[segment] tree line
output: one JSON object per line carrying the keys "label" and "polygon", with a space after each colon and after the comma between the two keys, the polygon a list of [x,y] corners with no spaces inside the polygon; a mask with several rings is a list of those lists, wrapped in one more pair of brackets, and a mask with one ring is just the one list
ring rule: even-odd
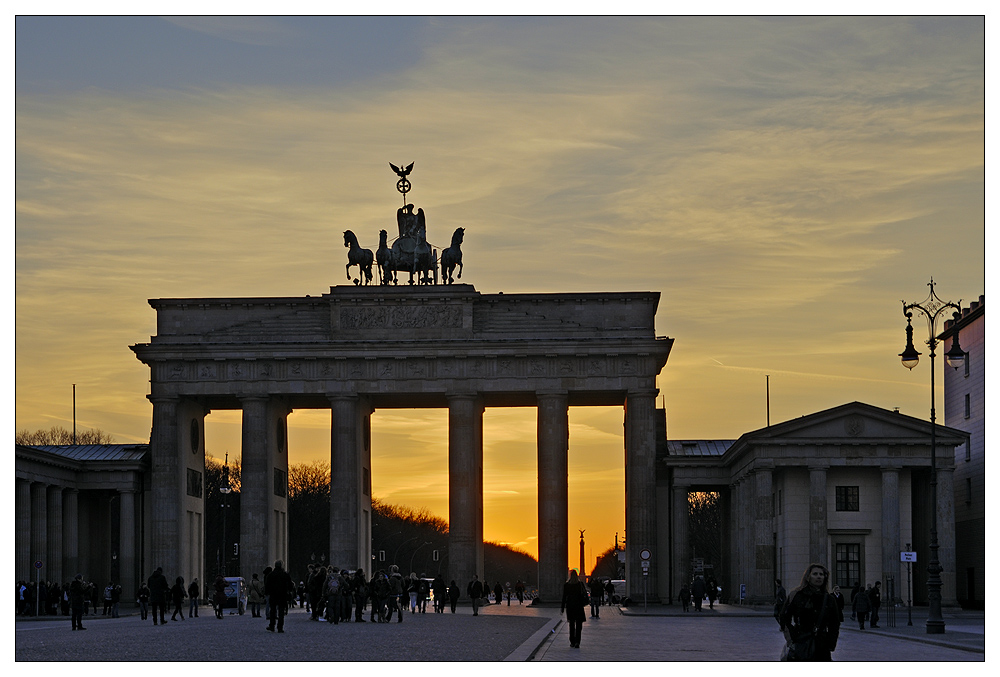
{"label": "tree line", "polygon": [[[411,573],[433,577],[440,573],[449,581],[448,521],[427,511],[389,504],[373,496],[371,519],[373,561],[365,569],[366,575],[395,563],[404,575]],[[290,465],[288,471],[288,570],[295,581],[305,580],[309,564],[344,567],[356,565],[352,562],[329,562],[330,462],[318,461],[312,463]],[[237,572],[239,559],[234,546],[239,541],[239,461],[228,463],[228,479],[233,491],[227,496],[218,491],[225,483],[225,465],[216,458],[206,455],[205,476],[206,497],[206,572],[217,572],[224,565],[228,575],[249,576],[250,572]],[[485,542],[485,580],[492,585],[497,581],[513,585],[518,578],[529,587],[537,582],[537,560],[526,552],[493,542]],[[226,535],[223,539],[224,512]]]}

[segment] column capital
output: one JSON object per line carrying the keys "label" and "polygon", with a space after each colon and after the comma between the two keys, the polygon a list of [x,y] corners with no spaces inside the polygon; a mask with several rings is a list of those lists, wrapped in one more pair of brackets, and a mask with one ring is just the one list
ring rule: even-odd
{"label": "column capital", "polygon": [[453,401],[466,401],[473,400],[473,401],[481,399],[479,392],[450,392],[446,394],[446,398],[449,402]]}
{"label": "column capital", "polygon": [[266,402],[271,399],[269,395],[265,394],[242,394],[237,396],[237,398],[241,404],[251,402],[249,403],[258,402]]}
{"label": "column capital", "polygon": [[150,394],[145,397],[154,405],[161,404],[176,404],[180,402],[180,397],[176,395],[156,395]]}
{"label": "column capital", "polygon": [[324,394],[330,402],[354,402],[359,401],[360,397],[357,393],[343,393],[329,392]]}
{"label": "column capital", "polygon": [[810,472],[817,471],[821,471],[825,472],[830,469],[830,465],[827,463],[821,463],[819,462],[813,463],[812,462],[807,464],[807,468]]}
{"label": "column capital", "polygon": [[568,390],[539,390],[535,392],[537,400],[545,399],[568,398]]}
{"label": "column capital", "polygon": [[642,388],[638,389],[629,389],[626,394],[627,399],[639,397],[648,397],[655,398],[661,391],[657,388]]}
{"label": "column capital", "polygon": [[890,459],[882,462],[879,467],[883,474],[887,472],[900,472],[902,469],[902,460],[894,460]]}

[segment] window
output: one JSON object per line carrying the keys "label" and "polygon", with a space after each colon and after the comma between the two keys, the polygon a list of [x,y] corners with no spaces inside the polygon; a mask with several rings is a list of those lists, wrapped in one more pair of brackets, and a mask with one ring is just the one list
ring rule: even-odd
{"label": "window", "polygon": [[778,491],[778,507],[777,512],[778,514],[782,514],[783,506],[782,494],[782,490],[780,488]]}
{"label": "window", "polygon": [[287,473],[279,468],[274,468],[273,476],[274,480],[274,485],[273,492],[275,496],[286,497],[287,493]]}
{"label": "window", "polygon": [[837,486],[835,490],[836,492],[836,511],[859,511],[859,486]]}
{"label": "window", "polygon": [[964,366],[964,376],[969,378],[970,374],[970,353],[966,351],[965,355]]}
{"label": "window", "polygon": [[187,487],[186,491],[187,495],[197,498],[202,498],[202,474],[195,470],[188,468],[187,471]]}
{"label": "window", "polygon": [[966,505],[971,507],[972,503],[972,479],[967,477],[965,481],[966,483]]}
{"label": "window", "polygon": [[855,582],[861,581],[861,543],[838,543],[835,547],[835,584],[846,590],[851,588]]}
{"label": "window", "polygon": [[965,407],[964,418],[969,419],[971,415],[970,395],[966,394],[964,399]]}
{"label": "window", "polygon": [[970,463],[971,459],[971,438],[966,440],[965,447],[965,461]]}

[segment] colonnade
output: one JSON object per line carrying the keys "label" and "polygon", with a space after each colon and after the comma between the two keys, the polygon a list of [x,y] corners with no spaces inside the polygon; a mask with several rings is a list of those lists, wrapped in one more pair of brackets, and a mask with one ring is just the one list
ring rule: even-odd
{"label": "colonnade", "polygon": [[[152,445],[153,494],[151,528],[151,567],[162,566],[167,576],[182,575],[187,581],[201,570],[200,560],[191,553],[201,549],[201,499],[185,493],[184,472],[204,472],[204,457],[197,434],[180,435],[179,430],[203,430],[205,410],[181,398],[151,398],[154,407]],[[287,461],[286,418],[294,405],[294,396],[243,396],[240,539],[240,574],[246,577],[279,559],[287,559]],[[375,408],[367,396],[350,393],[327,394],[331,413],[330,563],[340,567],[369,569],[371,565],[371,475],[370,418]],[[483,431],[484,397],[476,391],[447,394],[449,429],[449,576],[461,582],[484,576],[483,517]],[[568,501],[569,391],[543,391],[536,393],[537,437],[539,588],[544,601],[559,601],[568,570],[569,520]],[[642,580],[638,551],[656,548],[655,511],[655,389],[627,392],[625,403],[627,556],[630,584]],[[648,590],[657,591],[655,570],[647,580]],[[190,521],[181,519],[185,510],[192,516]]]}
{"label": "colonnade", "polygon": [[[115,491],[99,490],[103,497],[115,496],[119,501],[118,546],[113,552],[95,552],[91,540],[103,542],[91,529],[80,509],[80,492],[78,488],[17,477],[16,481],[15,508],[15,573],[17,580],[47,580],[57,582],[61,585],[79,573],[102,586],[107,582],[105,578],[113,573],[112,564],[116,561],[119,577],[115,582],[123,586],[123,595],[134,595],[137,577],[136,516],[136,491],[132,489]],[[92,536],[84,544],[81,553],[81,533]],[[42,562],[42,567],[36,570],[35,562]],[[96,565],[99,570],[88,570]]]}

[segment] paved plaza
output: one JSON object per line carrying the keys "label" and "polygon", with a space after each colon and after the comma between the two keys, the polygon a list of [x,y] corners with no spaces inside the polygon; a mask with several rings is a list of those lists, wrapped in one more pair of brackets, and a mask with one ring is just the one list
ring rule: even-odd
{"label": "paved plaza", "polygon": [[[85,618],[86,632],[72,631],[68,617],[19,620],[15,623],[15,657],[17,661],[528,661],[538,662],[709,661],[776,661],[784,642],[773,619],[766,612],[721,605],[712,611],[680,613],[677,606],[624,609],[603,606],[600,619],[590,619],[584,624],[580,649],[569,647],[567,628],[556,608],[510,605],[487,605],[476,618],[467,605],[454,614],[405,614],[403,623],[344,623],[337,625],[309,621],[304,609],[294,609],[287,618],[284,635],[265,631],[266,620],[232,614],[218,621],[209,607],[197,618],[155,626],[133,614],[116,619],[90,616]],[[848,620],[843,628],[834,661],[985,661],[984,613],[946,614],[947,632],[944,636],[926,636],[922,615],[914,614],[914,626],[906,627],[906,611],[897,616],[897,627],[860,631]]]}

